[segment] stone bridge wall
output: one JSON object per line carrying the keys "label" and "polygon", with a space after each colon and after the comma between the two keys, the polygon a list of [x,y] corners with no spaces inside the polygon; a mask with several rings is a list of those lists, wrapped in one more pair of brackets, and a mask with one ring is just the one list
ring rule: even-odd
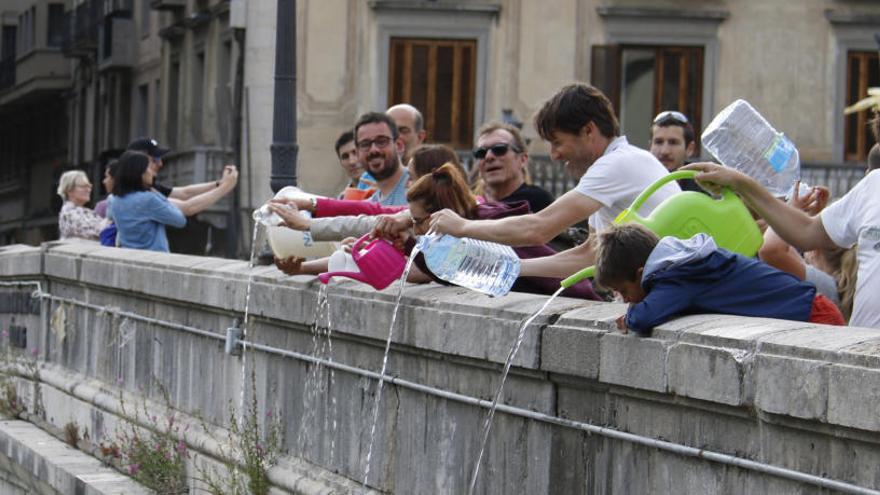
{"label": "stone bridge wall", "polygon": [[[625,306],[560,298],[529,328],[504,390],[503,403],[563,420],[549,422],[501,412],[496,415],[479,480],[477,493],[825,493],[811,484],[588,432],[564,421],[599,426],[880,490],[880,332],[868,329],[827,327],[787,321],[707,315],[684,317],[657,328],[652,339],[621,335],[611,328]],[[93,309],[65,306],[67,325],[50,324],[60,303],[45,301],[40,309],[18,302],[26,288],[0,287],[0,325],[26,327],[27,348],[37,348],[42,370],[39,391],[45,423],[59,427],[75,419],[96,443],[109,434],[119,389],[162,402],[152,376],[166,388],[174,408],[217,425],[225,425],[230,405],[238,406],[242,391],[242,358],[255,372],[259,406],[281,412],[287,456],[271,473],[277,489],[291,493],[345,492],[362,480],[376,380],[340,370],[318,374],[327,391],[311,402],[305,386],[313,366],[298,359],[256,350],[239,357],[224,353],[225,330],[244,311],[248,280],[252,278],[248,340],[279,349],[306,354],[327,344],[311,334],[319,283],[312,277],[286,277],[272,267],[249,268],[241,261],[117,249],[77,243],[56,243],[37,248],[12,246],[0,249],[0,281],[40,280],[45,293],[198,328],[217,335],[216,339],[154,324],[128,322]],[[406,287],[386,373],[426,388],[386,384],[375,441],[370,486],[393,493],[465,493],[479,444],[485,409],[442,393],[491,400],[520,322],[543,304],[545,298],[518,293],[494,300],[462,289],[415,285]],[[352,281],[329,287],[333,362],[378,372],[398,286],[379,292]],[[209,441],[192,447],[211,454]]]}

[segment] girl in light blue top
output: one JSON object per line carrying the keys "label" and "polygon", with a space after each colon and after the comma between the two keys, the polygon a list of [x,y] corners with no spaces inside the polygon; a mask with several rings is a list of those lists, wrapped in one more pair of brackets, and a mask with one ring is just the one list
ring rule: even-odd
{"label": "girl in light blue top", "polygon": [[186,225],[186,218],[180,210],[168,201],[166,197],[151,189],[155,174],[149,166],[149,157],[141,152],[127,151],[119,159],[113,191],[108,209],[108,215],[116,224],[118,231],[118,240],[121,247],[169,252],[169,248],[165,228],[165,224],[180,228]]}

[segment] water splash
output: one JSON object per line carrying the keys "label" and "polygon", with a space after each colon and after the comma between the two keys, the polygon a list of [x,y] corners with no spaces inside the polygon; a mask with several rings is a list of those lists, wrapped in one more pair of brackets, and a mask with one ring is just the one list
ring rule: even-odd
{"label": "water splash", "polygon": [[565,288],[560,287],[544,304],[538,311],[525,320],[519,330],[514,344],[509,353],[502,372],[501,379],[498,389],[497,389],[483,426],[479,453],[474,468],[469,488],[468,495],[473,495],[478,477],[482,458],[490,431],[495,412],[505,384],[512,362],[518,351],[524,338],[526,329],[550,304]]}
{"label": "water splash", "polygon": [[[248,271],[248,279],[246,287],[246,299],[243,320],[241,341],[247,341],[247,334],[249,319],[249,309],[255,254],[257,250],[257,238],[260,226],[260,222],[255,222],[253,230],[249,260]],[[239,410],[242,414],[238,414],[239,426],[242,429],[245,416],[246,392],[246,381],[247,375],[246,371],[247,365],[247,353],[245,348],[242,351],[240,384],[241,390],[240,397]]]}
{"label": "water splash", "polygon": [[[318,399],[323,391],[322,382],[319,378],[323,365],[319,362],[311,364],[303,389],[303,414],[298,433],[298,441],[304,452],[311,447],[315,427]],[[322,315],[326,310],[329,317],[329,304],[326,285],[321,284],[316,299],[316,305],[315,316],[311,328],[312,346],[311,355],[318,358],[324,358],[325,348],[324,340],[320,338],[322,331],[320,325]]]}
{"label": "water splash", "polygon": [[[329,417],[332,417],[332,429],[330,433],[330,446],[329,459],[331,462],[334,457],[335,445],[335,435],[337,428],[337,404],[335,392],[335,370],[329,367],[329,377],[328,394],[330,397],[331,404]],[[326,326],[327,358],[329,362],[333,362],[331,311],[328,293]],[[324,431],[327,431],[327,421],[328,415],[325,414],[325,418]]]}
{"label": "water splash", "polygon": [[386,342],[384,354],[380,374],[380,379],[377,385],[376,399],[374,403],[367,455],[365,460],[364,477],[363,484],[368,486],[371,459],[375,433],[378,417],[385,375],[393,333],[399,308],[407,278],[417,254],[419,251],[417,247],[411,251],[407,264],[400,280],[400,284],[396,301],[393,311],[388,336]]}

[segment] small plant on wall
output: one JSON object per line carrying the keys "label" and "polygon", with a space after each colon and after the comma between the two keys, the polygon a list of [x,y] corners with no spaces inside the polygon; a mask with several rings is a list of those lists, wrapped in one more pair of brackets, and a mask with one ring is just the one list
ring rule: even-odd
{"label": "small plant on wall", "polygon": [[[163,417],[149,413],[145,401],[139,411],[135,409],[133,420],[126,410],[121,394],[120,401],[125,425],[117,432],[115,441],[106,446],[102,443],[102,452],[106,451],[112,457],[118,458],[124,470],[136,480],[162,494],[178,494],[187,492],[186,462],[189,457],[188,447],[183,440],[185,429],[177,422],[175,413],[168,407]],[[170,405],[170,400],[164,388],[160,387],[166,406]],[[137,423],[142,414],[146,419],[147,428],[140,427]]]}
{"label": "small plant on wall", "polygon": [[[217,495],[267,495],[271,487],[267,471],[277,460],[281,446],[282,428],[279,415],[268,410],[265,415],[265,433],[261,429],[261,416],[256,395],[252,393],[251,400],[240,418],[230,405],[229,422],[229,440],[221,450],[221,455],[228,459],[233,459],[241,464],[241,467],[227,464],[225,473],[221,473],[216,469],[208,470],[200,468],[201,481],[207,484],[212,494]],[[207,423],[203,422],[202,427],[208,435],[213,436]],[[251,374],[252,386],[256,378]],[[222,446],[225,442],[217,442]]]}

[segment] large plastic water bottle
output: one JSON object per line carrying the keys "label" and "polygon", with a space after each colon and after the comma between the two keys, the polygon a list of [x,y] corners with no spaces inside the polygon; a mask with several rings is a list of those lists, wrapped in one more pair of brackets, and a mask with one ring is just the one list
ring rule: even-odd
{"label": "large plastic water bottle", "polygon": [[785,136],[777,131],[747,102],[741,99],[735,101],[719,113],[706,128],[701,137],[703,146],[724,165],[734,168],[752,177],[776,196],[790,196],[795,180],[800,179],[800,164],[797,150],[792,142]]}
{"label": "large plastic water bottle", "polygon": [[432,234],[419,237],[417,247],[424,255],[428,267],[432,273],[442,280],[492,296],[502,296],[508,293],[520,274],[520,260],[511,247],[485,241],[466,238],[459,238],[449,235],[438,235]]}
{"label": "large plastic water bottle", "polygon": [[[322,257],[331,255],[335,250],[333,243],[313,241],[309,231],[299,231],[282,226],[283,221],[278,215],[270,211],[267,205],[264,205],[254,211],[252,216],[255,221],[267,227],[269,244],[275,256],[279,258],[296,257]],[[274,197],[275,199],[284,198],[294,199],[316,197],[293,186],[287,186],[279,191]],[[298,213],[306,218],[311,218],[311,212],[300,210]]]}

